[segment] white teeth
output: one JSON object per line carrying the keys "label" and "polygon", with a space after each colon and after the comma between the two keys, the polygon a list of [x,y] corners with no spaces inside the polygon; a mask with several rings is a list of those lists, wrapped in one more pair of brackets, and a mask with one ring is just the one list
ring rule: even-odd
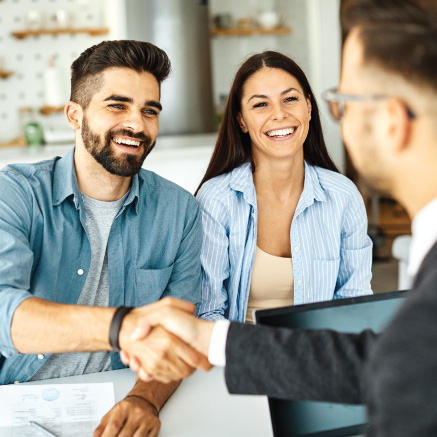
{"label": "white teeth", "polygon": [[139,141],[130,140],[120,139],[122,138],[118,138],[114,139],[114,141],[119,144],[122,144],[132,146],[139,147],[140,143]]}
{"label": "white teeth", "polygon": [[289,128],[287,129],[282,129],[268,132],[267,135],[270,137],[281,137],[292,134],[295,130],[295,128]]}

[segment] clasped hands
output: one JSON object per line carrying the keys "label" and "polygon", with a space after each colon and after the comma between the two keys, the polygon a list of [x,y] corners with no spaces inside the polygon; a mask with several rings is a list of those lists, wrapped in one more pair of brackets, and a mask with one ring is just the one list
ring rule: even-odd
{"label": "clasped hands", "polygon": [[158,302],[132,310],[125,318],[121,327],[119,341],[121,348],[120,356],[123,363],[138,373],[138,377],[145,381],[155,380],[165,383],[189,377],[197,368],[206,371],[212,368],[207,359],[210,340],[214,323],[202,320],[194,317],[195,305],[175,298],[166,297]]}

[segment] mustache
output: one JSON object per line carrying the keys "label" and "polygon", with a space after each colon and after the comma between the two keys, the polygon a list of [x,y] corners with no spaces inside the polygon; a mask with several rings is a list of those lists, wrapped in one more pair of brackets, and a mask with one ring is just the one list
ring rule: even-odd
{"label": "mustache", "polygon": [[108,132],[110,137],[119,136],[126,136],[137,139],[143,142],[151,142],[151,138],[143,133],[141,132],[135,133],[126,129],[119,129],[121,130],[112,131]]}

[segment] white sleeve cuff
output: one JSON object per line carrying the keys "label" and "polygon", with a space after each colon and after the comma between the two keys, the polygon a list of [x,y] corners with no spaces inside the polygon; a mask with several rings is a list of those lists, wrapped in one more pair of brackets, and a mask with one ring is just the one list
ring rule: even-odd
{"label": "white sleeve cuff", "polygon": [[226,364],[226,344],[228,331],[230,324],[229,320],[217,320],[212,332],[208,354],[208,360],[212,365],[217,366],[224,367]]}

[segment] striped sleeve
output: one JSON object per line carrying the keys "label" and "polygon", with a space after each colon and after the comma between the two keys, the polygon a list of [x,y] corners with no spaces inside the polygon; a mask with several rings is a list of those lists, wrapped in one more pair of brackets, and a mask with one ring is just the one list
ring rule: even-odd
{"label": "striped sleeve", "polygon": [[210,186],[204,186],[199,192],[197,198],[201,206],[202,222],[204,232],[204,236],[201,254],[202,273],[201,296],[201,301],[198,305],[196,315],[207,320],[217,320],[225,318],[225,313],[228,307],[228,293],[225,286],[225,282],[229,277],[230,271],[228,249],[229,251],[229,218],[228,209],[226,205],[226,198],[218,193],[216,188]]}

